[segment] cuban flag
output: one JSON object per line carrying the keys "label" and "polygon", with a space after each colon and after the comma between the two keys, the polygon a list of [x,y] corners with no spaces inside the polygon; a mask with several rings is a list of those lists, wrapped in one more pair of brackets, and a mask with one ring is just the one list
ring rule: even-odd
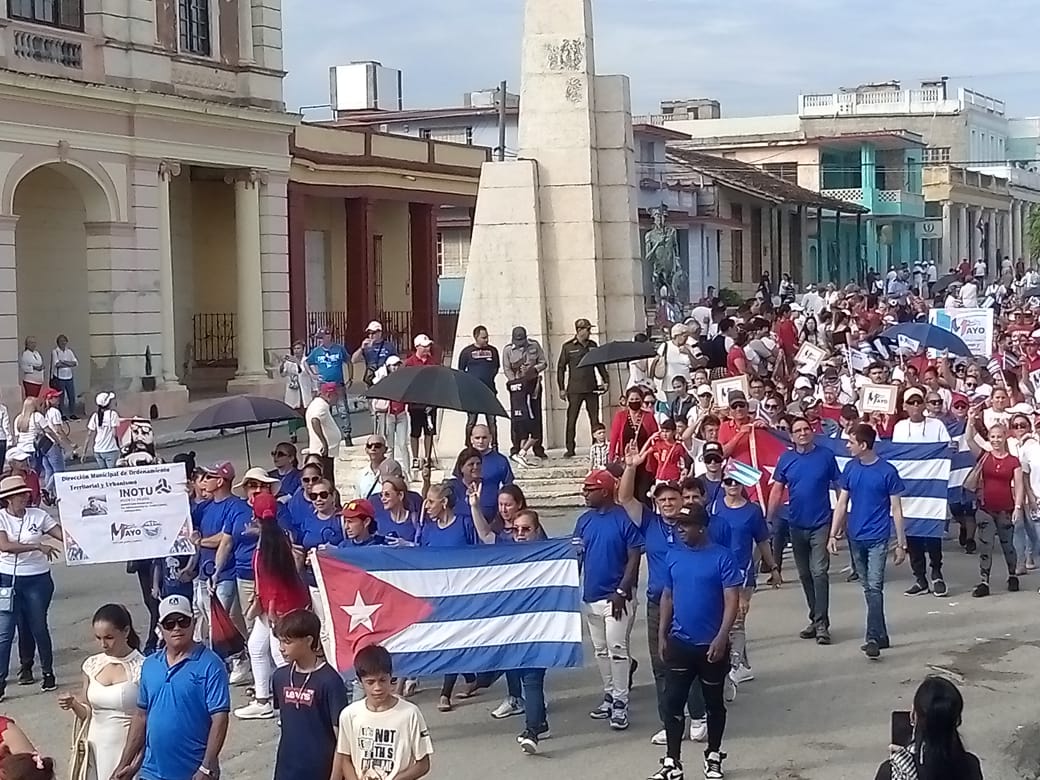
{"label": "cuban flag", "polygon": [[[923,443],[895,444],[886,439],[878,439],[875,445],[875,451],[879,457],[888,461],[896,468],[906,488],[901,500],[904,515],[906,535],[920,537],[940,537],[944,535],[948,508],[952,450],[949,443],[927,444]],[[818,435],[815,439],[816,445],[830,449],[835,456],[840,470],[844,470],[851,458],[847,449],[847,442],[842,439],[834,439]]]}
{"label": "cuban flag", "polygon": [[964,494],[963,485],[965,480],[976,464],[976,458],[971,451],[965,438],[965,423],[953,421],[946,425],[953,441],[957,442],[957,449],[951,449],[951,467],[949,483],[949,502],[954,503],[968,503],[974,501],[974,495]]}
{"label": "cuban flag", "polygon": [[517,544],[502,544],[456,548],[412,548],[366,547],[354,549],[329,548],[316,554],[314,570],[325,613],[331,621],[329,650],[340,672],[351,670],[358,649],[378,643],[394,655],[395,675],[410,677],[529,668],[576,667],[582,665],[582,625],[577,550],[569,539]]}
{"label": "cuban flag", "polygon": [[755,487],[763,477],[763,472],[749,465],[737,460],[730,459],[724,469],[723,476],[731,478],[744,487]]}

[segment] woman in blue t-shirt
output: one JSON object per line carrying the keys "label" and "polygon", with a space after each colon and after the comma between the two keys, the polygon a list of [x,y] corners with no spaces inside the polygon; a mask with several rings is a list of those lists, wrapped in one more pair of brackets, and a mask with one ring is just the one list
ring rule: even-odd
{"label": "woman in blue t-shirt", "polygon": [[741,589],[738,615],[730,633],[731,670],[726,681],[726,701],[735,699],[737,686],[741,681],[753,679],[746,651],[746,619],[756,582],[754,556],[756,546],[770,573],[769,584],[775,588],[781,584],[780,573],[772,554],[769,531],[760,505],[749,502],[743,486],[729,475],[722,479],[723,495],[715,500],[708,508],[712,523],[717,521],[726,523],[730,533],[730,549],[739,571],[744,573],[745,583]]}
{"label": "woman in blue t-shirt", "polygon": [[380,493],[380,503],[375,508],[376,532],[387,538],[388,544],[407,546],[415,543],[419,527],[420,512],[408,505],[408,491],[404,480],[399,477],[392,476],[383,480]]}
{"label": "woman in blue t-shirt", "polygon": [[[337,495],[331,482],[323,478],[304,483],[305,499],[310,507],[310,511],[301,510],[293,538],[294,554],[301,569],[301,574],[310,591],[313,609],[322,622],[322,641],[327,657],[331,657],[329,646],[329,620],[325,614],[310,560],[310,552],[329,546],[337,546],[344,540],[341,520],[337,504]],[[304,480],[309,474],[309,467],[305,467]]]}
{"label": "woman in blue t-shirt", "polygon": [[[456,487],[450,482],[426,486],[422,518],[417,543],[420,547],[460,547],[478,544],[477,533],[467,504],[464,515],[456,503]],[[458,674],[451,674],[444,677],[438,708],[442,713],[453,710],[451,699]],[[467,674],[465,678],[471,689],[459,694],[459,698],[468,698],[472,693],[472,686],[476,679],[475,675]],[[428,474],[424,472],[424,480],[428,480]]]}
{"label": "woman in blue t-shirt", "polygon": [[270,477],[279,480],[280,486],[277,496],[280,500],[293,495],[301,486],[299,463],[296,447],[288,442],[280,442],[273,448],[271,455],[274,468],[267,472]]}
{"label": "woman in blue t-shirt", "polygon": [[453,476],[446,484],[450,485],[454,494],[455,502],[455,510],[457,514],[469,517],[471,516],[470,507],[468,496],[473,486],[480,488],[482,473],[482,454],[474,448],[468,447],[461,450],[457,458]]}
{"label": "woman in blue t-shirt", "polygon": [[309,487],[324,479],[323,468],[320,464],[308,463],[300,470],[300,487],[290,496],[286,506],[289,518],[290,528],[290,536],[296,541],[300,527],[306,518],[312,513],[313,509],[310,501],[307,497],[307,491]]}
{"label": "woman in blue t-shirt", "polygon": [[342,511],[342,527],[345,539],[337,546],[342,549],[371,546],[382,546],[387,545],[388,541],[386,537],[378,533],[375,509],[367,499],[357,499],[349,501]]}

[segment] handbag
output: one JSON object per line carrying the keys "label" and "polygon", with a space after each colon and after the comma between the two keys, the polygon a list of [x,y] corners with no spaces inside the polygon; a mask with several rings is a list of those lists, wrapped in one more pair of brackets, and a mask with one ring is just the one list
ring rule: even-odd
{"label": "handbag", "polygon": [[986,461],[991,456],[988,452],[983,455],[965,478],[962,486],[965,492],[972,493],[977,493],[981,485],[982,479],[982,470]]}
{"label": "handbag", "polygon": [[69,780],[87,780],[89,761],[89,745],[87,739],[89,727],[89,719],[76,718],[72,732],[69,762]]}
{"label": "handbag", "polygon": [[[0,586],[0,613],[12,613],[14,609],[15,581],[19,553],[14,553],[14,564],[12,568],[11,580],[11,584],[7,586]],[[21,541],[21,533],[24,526],[24,516],[19,526],[18,537],[17,541]]]}

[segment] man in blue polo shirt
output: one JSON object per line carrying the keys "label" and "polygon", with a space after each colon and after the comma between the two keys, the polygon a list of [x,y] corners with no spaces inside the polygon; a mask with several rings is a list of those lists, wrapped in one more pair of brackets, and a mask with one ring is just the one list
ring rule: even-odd
{"label": "man in blue polo shirt", "polygon": [[815,445],[811,423],[802,418],[796,418],[790,429],[795,448],[782,454],[774,471],[768,506],[769,518],[775,518],[782,504],[784,487],[789,491],[788,518],[792,550],[809,611],[809,623],[798,635],[804,639],[815,639],[818,645],[828,645],[832,642],[829,630],[829,555],[827,547],[832,517],[831,498],[832,486],[839,480],[840,474],[835,457],[830,450]]}
{"label": "man in blue polo shirt", "polygon": [[708,534],[709,519],[704,508],[695,507],[678,518],[677,529],[683,543],[667,553],[661,597],[658,641],[660,658],[666,667],[664,706],[667,750],[659,771],[650,776],[650,780],[682,780],[681,745],[684,732],[684,713],[691,689],[698,681],[704,699],[707,723],[707,744],[704,754],[704,777],[709,780],[723,779],[722,761],[725,757],[721,750],[726,721],[724,686],[730,667],[729,637],[739,609],[740,591],[746,576],[728,549],[712,542]]}
{"label": "man in blue polo shirt", "polygon": [[351,421],[347,397],[347,392],[353,381],[353,366],[351,353],[341,344],[334,343],[331,332],[327,329],[322,329],[317,332],[321,342],[309,354],[306,361],[312,374],[320,384],[327,383],[336,384],[337,391],[330,405],[339,418],[338,423],[346,446],[351,446]]}
{"label": "man in blue polo shirt", "polygon": [[228,675],[221,659],[212,651],[194,641],[191,602],[182,596],[173,594],[159,604],[159,623],[166,647],[146,659],[142,667],[138,698],[138,709],[131,722],[125,746],[113,779],[130,780],[136,773],[135,761],[143,747],[144,759],[139,775],[140,780],[200,780],[220,777],[219,756],[227,734],[230,704]]}
{"label": "man in blue polo shirt", "polygon": [[572,538],[580,545],[583,577],[583,608],[604,688],[603,700],[589,715],[595,719],[609,719],[611,727],[617,730],[627,730],[631,664],[630,637],[637,605],[634,590],[637,585],[639,562],[642,554],[643,542],[640,532],[631,521],[625,508],[614,502],[617,481],[607,470],[595,470],[586,476],[582,490],[588,509],[578,518]]}
{"label": "man in blue polo shirt", "polygon": [[871,426],[861,423],[851,428],[848,449],[853,458],[846,466],[839,480],[840,492],[834,511],[828,547],[831,554],[837,554],[837,541],[846,529],[851,553],[863,587],[867,611],[865,643],[861,648],[869,660],[880,658],[880,651],[891,646],[885,620],[883,591],[886,560],[893,524],[895,529],[897,544],[894,551],[894,561],[898,565],[906,558],[906,540],[901,499],[905,486],[895,468],[889,463],[879,458],[873,449],[878,434]]}

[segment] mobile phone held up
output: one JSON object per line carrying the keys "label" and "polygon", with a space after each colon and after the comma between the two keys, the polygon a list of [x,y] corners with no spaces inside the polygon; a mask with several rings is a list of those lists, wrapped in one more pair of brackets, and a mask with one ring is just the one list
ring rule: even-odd
{"label": "mobile phone held up", "polygon": [[890,744],[905,747],[909,746],[913,735],[913,728],[911,722],[909,711],[893,711],[891,714],[891,725]]}

